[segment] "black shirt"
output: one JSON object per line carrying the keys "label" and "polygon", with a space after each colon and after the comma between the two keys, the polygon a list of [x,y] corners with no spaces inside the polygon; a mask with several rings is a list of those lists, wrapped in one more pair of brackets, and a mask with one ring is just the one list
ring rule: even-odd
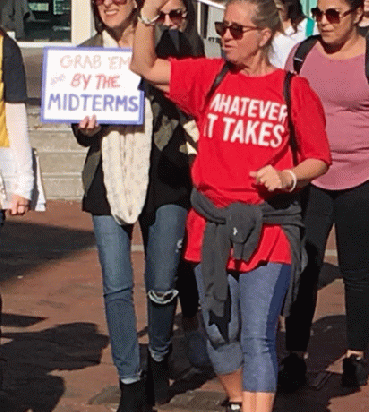
{"label": "black shirt", "polygon": [[19,48],[15,41],[5,34],[3,42],[3,58],[2,62],[3,72],[4,92],[4,101],[10,103],[25,103],[27,99],[26,82],[25,69],[23,59]]}

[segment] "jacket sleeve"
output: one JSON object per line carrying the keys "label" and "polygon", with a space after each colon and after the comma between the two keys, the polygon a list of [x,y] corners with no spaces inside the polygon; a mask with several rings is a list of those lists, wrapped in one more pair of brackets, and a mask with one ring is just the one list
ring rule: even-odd
{"label": "jacket sleeve", "polygon": [[106,133],[106,128],[107,130],[108,126],[104,125],[101,126],[101,128],[95,135],[91,136],[87,136],[82,133],[79,129],[77,124],[72,124],[71,126],[74,134],[77,140],[78,144],[85,147],[89,147],[95,144],[97,144]]}

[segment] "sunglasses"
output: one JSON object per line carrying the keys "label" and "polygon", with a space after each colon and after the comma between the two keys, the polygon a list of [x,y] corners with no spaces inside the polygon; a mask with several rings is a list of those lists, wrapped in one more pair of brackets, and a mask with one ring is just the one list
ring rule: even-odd
{"label": "sunglasses", "polygon": [[[112,0],[112,4],[113,3],[117,5],[120,5],[128,3],[127,2],[127,0]],[[106,0],[93,0],[93,2],[94,2],[96,6],[101,6],[104,2]]]}
{"label": "sunglasses", "polygon": [[254,30],[258,30],[260,29],[256,26],[252,26],[242,25],[234,23],[228,24],[224,22],[216,22],[214,23],[215,27],[215,30],[218,35],[222,36],[226,33],[227,29],[229,29],[231,36],[236,40],[237,40],[241,39],[244,33],[248,31]]}
{"label": "sunglasses", "polygon": [[177,9],[173,9],[169,12],[166,13],[162,11],[159,13],[159,17],[156,19],[156,23],[161,24],[163,24],[167,15],[170,19],[173,24],[177,24],[181,23],[183,19],[187,16],[187,11],[179,8]]}
{"label": "sunglasses", "polygon": [[311,11],[312,16],[314,17],[317,22],[321,21],[324,15],[329,24],[339,24],[342,18],[348,15],[354,11],[356,9],[350,9],[344,12],[340,12],[339,10],[333,8],[329,8],[324,11],[319,9],[320,8],[312,8]]}

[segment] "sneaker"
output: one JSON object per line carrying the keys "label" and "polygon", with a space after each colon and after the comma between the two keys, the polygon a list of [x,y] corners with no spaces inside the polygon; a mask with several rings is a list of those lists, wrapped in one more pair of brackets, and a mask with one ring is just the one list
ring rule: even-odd
{"label": "sneaker", "polygon": [[367,363],[362,359],[358,359],[355,355],[351,355],[350,357],[343,360],[343,369],[342,382],[342,386],[349,387],[355,387],[366,386],[368,379],[368,370]]}
{"label": "sneaker", "polygon": [[185,334],[185,344],[186,354],[189,361],[192,366],[199,369],[203,369],[211,367],[211,362],[208,355],[206,345],[206,340],[204,335],[198,330],[193,330]]}
{"label": "sneaker", "polygon": [[227,402],[223,405],[226,406],[225,412],[241,412],[242,403],[238,403],[226,401]]}
{"label": "sneaker", "polygon": [[278,386],[283,392],[290,393],[295,391],[302,386],[306,384],[307,378],[306,379],[307,368],[305,360],[301,358],[295,353],[290,353],[282,362],[282,368],[278,374]]}

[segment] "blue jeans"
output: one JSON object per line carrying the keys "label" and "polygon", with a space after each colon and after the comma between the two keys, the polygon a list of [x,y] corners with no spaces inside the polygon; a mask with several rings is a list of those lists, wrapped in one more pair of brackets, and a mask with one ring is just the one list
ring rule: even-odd
{"label": "blue jeans", "polygon": [[279,314],[280,314],[284,298],[290,283],[290,265],[272,263],[257,267],[255,270],[245,273],[227,275],[230,293],[231,316],[228,326],[228,342],[226,342],[215,324],[209,325],[209,312],[204,309],[204,286],[200,264],[195,269],[198,285],[198,289],[208,341],[208,353],[214,367],[215,372],[219,375],[228,374],[242,368],[243,391],[275,393],[277,384],[278,365],[276,351],[276,328]]}
{"label": "blue jeans", "polygon": [[[140,361],[135,309],[133,299],[133,274],[130,253],[133,225],[119,225],[112,216],[101,215],[94,215],[93,219],[95,236],[102,268],[103,290],[106,315],[111,342],[113,362],[117,368],[121,380],[127,384],[137,381],[140,375]],[[164,205],[157,209],[154,222],[146,226],[140,219],[140,224],[145,246],[145,283],[147,298],[149,349],[152,356],[156,361],[161,361],[170,349],[172,330],[172,324],[176,306],[176,298],[178,293],[175,288],[177,269],[180,260],[182,243],[184,235],[187,210],[181,206],[173,205]]]}

